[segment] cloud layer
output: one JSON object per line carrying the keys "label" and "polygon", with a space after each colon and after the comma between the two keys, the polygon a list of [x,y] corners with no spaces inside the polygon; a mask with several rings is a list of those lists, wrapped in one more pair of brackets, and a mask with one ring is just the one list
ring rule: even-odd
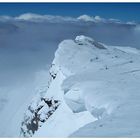
{"label": "cloud layer", "polygon": [[127,22],[120,21],[119,19],[106,19],[99,16],[90,16],[85,14],[75,18],[73,17],[68,17],[49,15],[41,15],[33,13],[27,13],[20,15],[16,17],[4,16],[0,16],[1,18],[0,20],[3,21],[11,20],[24,21],[22,20],[26,21],[41,22],[46,22],[44,21],[49,22],[76,22],[81,21],[79,22],[83,21],[88,22],[92,22],[99,23],[97,22],[108,23],[113,23],[128,24],[137,24],[133,21]]}

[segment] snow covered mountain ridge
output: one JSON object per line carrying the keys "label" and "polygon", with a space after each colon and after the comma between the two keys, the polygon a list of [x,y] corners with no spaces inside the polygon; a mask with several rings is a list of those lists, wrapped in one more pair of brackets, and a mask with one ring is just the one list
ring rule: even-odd
{"label": "snow covered mountain ridge", "polygon": [[[37,126],[34,132],[33,130],[28,128],[28,125],[22,125],[22,135],[26,137],[32,136],[37,137],[108,137],[140,137],[140,108],[139,101],[140,97],[139,90],[140,80],[139,82],[140,74],[140,51],[136,49],[128,47],[108,46],[92,39],[92,38],[81,35],[82,36],[77,36],[75,40],[64,40],[59,45],[50,69],[50,81],[49,79],[47,90],[42,89],[44,92],[42,96],[35,97],[30,106],[32,109],[28,109],[22,124],[32,124],[31,127]],[[50,110],[51,115],[47,115]],[[33,120],[37,117],[37,121]]]}

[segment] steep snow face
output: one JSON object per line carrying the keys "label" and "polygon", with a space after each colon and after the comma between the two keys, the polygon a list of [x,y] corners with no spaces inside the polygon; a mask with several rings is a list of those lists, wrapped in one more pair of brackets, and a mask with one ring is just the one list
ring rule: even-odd
{"label": "steep snow face", "polygon": [[36,105],[31,104],[28,108],[27,112],[25,114],[24,119],[22,123],[20,135],[24,137],[31,137],[35,132],[36,131],[42,126],[42,122],[43,124],[55,111],[58,107],[59,105],[59,101],[57,100],[52,99],[54,98],[49,99],[45,98],[41,98],[41,102],[40,100]]}
{"label": "steep snow face", "polygon": [[139,82],[140,74],[140,54],[139,50],[130,48],[130,47],[125,48],[116,46],[108,46],[104,44],[100,43],[93,39],[82,35],[83,36],[77,36],[75,40],[65,40],[60,43],[55,55],[50,71],[50,75],[53,79],[49,82],[49,86],[45,94],[44,93],[45,98],[52,98],[55,100],[59,100],[60,104],[57,109],[53,113],[42,125],[39,129],[35,132],[34,137],[69,137],[67,136],[76,137],[134,137],[140,136],[140,108],[139,101],[140,97],[139,90],[140,80]]}

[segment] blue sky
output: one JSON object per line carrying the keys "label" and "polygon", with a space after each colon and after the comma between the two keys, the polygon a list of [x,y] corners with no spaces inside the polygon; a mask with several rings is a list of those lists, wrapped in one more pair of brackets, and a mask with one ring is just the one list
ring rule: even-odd
{"label": "blue sky", "polygon": [[55,15],[70,16],[76,17],[83,14],[86,14],[94,16],[98,15],[104,18],[114,18],[119,19],[123,21],[134,21],[132,20],[139,22],[140,20],[140,3],[0,3],[0,15],[5,15],[16,16],[24,13],[28,13],[47,14]]}

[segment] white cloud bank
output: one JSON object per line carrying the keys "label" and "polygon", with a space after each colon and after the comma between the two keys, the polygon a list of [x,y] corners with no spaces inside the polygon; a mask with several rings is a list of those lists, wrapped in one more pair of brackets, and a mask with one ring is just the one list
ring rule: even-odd
{"label": "white cloud bank", "polygon": [[76,17],[61,16],[47,15],[43,15],[32,13],[25,13],[23,14],[22,14],[16,17],[4,16],[0,16],[0,21],[14,20],[21,21],[25,21],[40,22],[45,22],[45,21],[49,22],[47,21],[52,22],[61,22],[66,21],[71,22],[69,21],[73,22],[77,22],[80,21],[89,22],[100,23],[98,22],[105,23],[112,23],[127,24],[131,24],[135,25],[137,23],[133,21],[125,22],[121,21],[121,20],[110,18],[111,19],[106,19],[99,16],[90,16],[85,14],[75,18]]}

